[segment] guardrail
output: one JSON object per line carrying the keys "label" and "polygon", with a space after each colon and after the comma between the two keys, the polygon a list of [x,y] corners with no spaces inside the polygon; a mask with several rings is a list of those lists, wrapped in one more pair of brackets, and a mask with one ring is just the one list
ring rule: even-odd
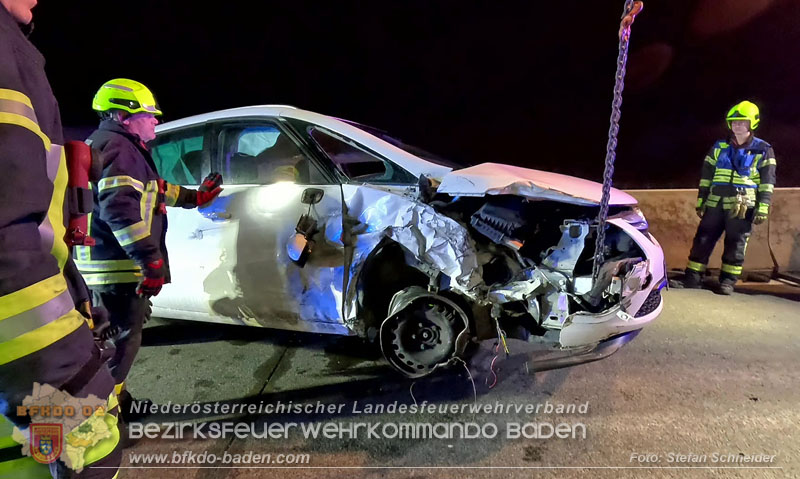
{"label": "guardrail", "polygon": [[[695,232],[699,221],[695,213],[697,189],[650,189],[646,190],[625,190],[636,198],[650,225],[650,231],[662,245],[665,253],[668,268],[684,268]],[[800,188],[775,188],[769,222],[769,233],[771,246],[782,271],[800,271]],[[773,266],[767,242],[768,225],[765,223],[754,227],[748,246],[744,266],[745,270],[771,270]],[[710,268],[720,268],[723,241],[719,240],[709,263]]]}

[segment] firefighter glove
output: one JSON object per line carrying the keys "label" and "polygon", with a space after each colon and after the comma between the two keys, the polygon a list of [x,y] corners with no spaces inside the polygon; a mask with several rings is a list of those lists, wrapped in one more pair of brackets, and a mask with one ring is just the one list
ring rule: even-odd
{"label": "firefighter glove", "polygon": [[196,203],[197,206],[202,206],[215,198],[222,190],[220,186],[223,182],[222,175],[213,171],[205,178],[197,192]]}
{"label": "firefighter glove", "polygon": [[759,213],[754,216],[753,221],[754,224],[757,225],[764,223],[767,219],[768,215],[761,213]]}
{"label": "firefighter glove", "polygon": [[166,272],[163,259],[159,259],[143,266],[142,270],[144,277],[140,283],[136,291],[141,296],[151,297],[158,295],[165,281]]}

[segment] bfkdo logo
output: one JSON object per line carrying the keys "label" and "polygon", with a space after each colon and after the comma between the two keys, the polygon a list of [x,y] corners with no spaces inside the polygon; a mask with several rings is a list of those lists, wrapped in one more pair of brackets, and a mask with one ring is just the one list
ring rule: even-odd
{"label": "bfkdo logo", "polygon": [[57,460],[62,452],[63,425],[50,423],[30,424],[30,432],[31,436],[30,447],[30,451],[33,458],[39,463],[48,464]]}

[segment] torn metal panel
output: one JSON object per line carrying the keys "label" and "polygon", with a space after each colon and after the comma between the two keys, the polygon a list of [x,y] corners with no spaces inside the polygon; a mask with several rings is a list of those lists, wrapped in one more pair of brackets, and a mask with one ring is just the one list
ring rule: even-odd
{"label": "torn metal panel", "polygon": [[364,185],[343,185],[344,200],[347,210],[347,216],[357,218],[359,222],[347,232],[350,236],[348,245],[353,250],[344,305],[344,321],[355,321],[356,280],[365,259],[384,237],[388,237],[402,245],[420,261],[435,268],[452,279],[452,287],[463,292],[470,291],[482,282],[474,244],[466,229],[456,221],[436,212],[433,207],[418,201],[411,195],[398,195],[396,190]]}
{"label": "torn metal panel", "polygon": [[572,274],[579,258],[584,249],[585,243],[585,239],[589,232],[589,223],[585,221],[577,221],[567,220],[562,224],[560,228],[562,236],[558,244],[542,262],[546,266],[555,270]]}
{"label": "torn metal panel", "polygon": [[548,284],[548,280],[544,274],[539,270],[535,268],[529,268],[519,271],[518,276],[507,283],[492,287],[489,291],[487,297],[491,302],[498,304],[502,304],[514,301],[526,301],[535,292],[541,287]]}
{"label": "torn metal panel", "polygon": [[[446,193],[453,196],[462,195],[468,196],[499,195],[517,195],[536,200],[552,200],[574,204],[591,206],[599,204],[602,196],[602,184],[587,180],[560,174],[494,163],[484,163],[479,165],[450,172],[445,174],[438,189],[438,193]],[[638,201],[630,195],[612,187],[610,201],[610,205],[635,205]]]}

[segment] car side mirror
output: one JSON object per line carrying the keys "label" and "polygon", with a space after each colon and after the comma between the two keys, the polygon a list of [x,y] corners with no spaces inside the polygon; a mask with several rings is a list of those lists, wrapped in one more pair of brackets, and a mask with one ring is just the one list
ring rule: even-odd
{"label": "car side mirror", "polygon": [[309,240],[306,236],[300,233],[295,233],[289,240],[287,244],[287,251],[289,258],[302,268],[305,264],[311,252],[313,241]]}
{"label": "car side mirror", "polygon": [[308,188],[303,191],[301,198],[301,202],[304,204],[312,205],[316,204],[320,202],[324,194],[323,190],[316,188]]}

